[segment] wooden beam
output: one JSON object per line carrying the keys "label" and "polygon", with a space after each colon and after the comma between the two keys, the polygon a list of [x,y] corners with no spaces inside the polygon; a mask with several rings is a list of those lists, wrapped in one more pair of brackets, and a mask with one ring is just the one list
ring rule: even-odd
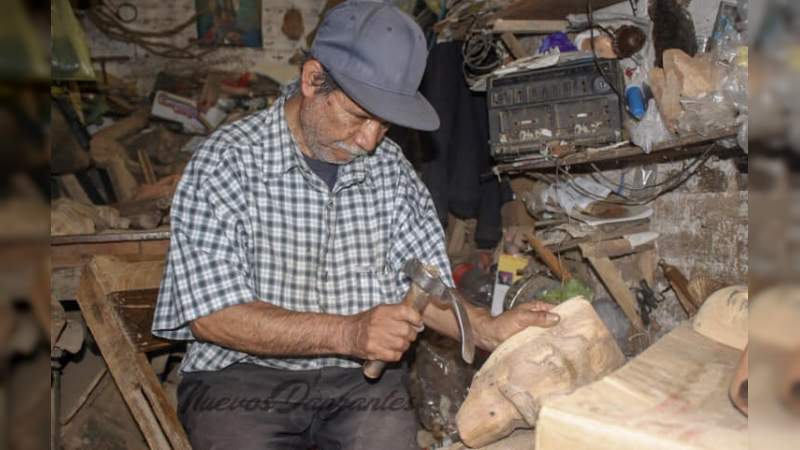
{"label": "wooden beam", "polygon": [[734,127],[719,130],[703,135],[692,135],[669,141],[656,144],[651,152],[647,154],[639,147],[632,145],[623,146],[618,148],[599,150],[584,149],[555,158],[541,158],[501,164],[494,167],[499,173],[512,173],[530,170],[546,169],[607,161],[636,157],[657,157],[679,152],[686,154],[699,153],[708,149],[708,145],[700,145],[726,138],[735,137],[738,129]]}
{"label": "wooden beam", "polygon": [[[595,257],[589,256],[587,258],[601,280],[633,326],[639,332],[644,332],[645,328],[639,313],[636,299],[626,284],[621,273],[611,260],[606,257]],[[585,245],[581,245],[581,250],[584,251]]]}
{"label": "wooden beam", "polygon": [[528,54],[517,38],[510,32],[506,32],[501,35],[501,39],[506,46],[510,52],[514,59],[519,59],[528,56]]}
{"label": "wooden beam", "polygon": [[58,177],[59,184],[66,193],[69,198],[78,202],[89,205],[93,204],[87,194],[74,174],[66,174]]}
{"label": "wooden beam", "polygon": [[565,20],[520,20],[498,19],[494,23],[492,29],[494,33],[505,33],[507,32],[523,34],[547,34],[560,31],[564,31],[569,26],[569,22]]}
{"label": "wooden beam", "polygon": [[584,257],[604,257],[611,258],[639,252],[654,249],[654,244],[650,242],[637,246],[632,246],[630,241],[625,238],[616,239],[599,242],[592,244],[583,246],[582,249]]}
{"label": "wooden beam", "polygon": [[92,259],[83,273],[77,297],[83,316],[95,339],[112,376],[151,449],[192,450],[174,409],[167,399],[159,382],[145,354],[139,351],[123,331],[126,325],[107,297],[114,292],[139,288],[150,289],[157,288],[163,271],[163,262],[153,262],[125,263],[108,256],[100,256]]}
{"label": "wooden beam", "polygon": [[[666,450],[691,450],[710,449],[743,450],[748,448],[748,419],[733,408],[728,397],[728,388],[740,354],[738,350],[716,342],[692,331],[690,323],[683,323],[614,373],[569,395],[556,397],[544,403],[536,427],[536,442],[529,446],[538,450],[579,450],[602,449],[627,450],[655,449]],[[777,395],[773,385],[771,394]]]}

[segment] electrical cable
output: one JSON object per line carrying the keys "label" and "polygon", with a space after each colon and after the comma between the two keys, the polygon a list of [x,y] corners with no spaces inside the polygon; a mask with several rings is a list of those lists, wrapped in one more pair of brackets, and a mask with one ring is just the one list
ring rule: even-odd
{"label": "electrical cable", "polygon": [[[621,106],[623,101],[623,97],[615,84],[609,78],[600,65],[594,42],[594,32],[595,26],[593,16],[592,0],[586,0],[587,18],[587,23],[590,35],[589,37],[590,45],[593,56],[593,61],[597,70],[613,90],[617,96]],[[597,26],[603,31],[609,35],[613,39],[615,36],[602,26]]]}
{"label": "electrical cable", "polygon": [[632,12],[635,17],[638,17],[638,8],[637,6],[638,0],[629,0],[629,3],[631,7]]}
{"label": "electrical cable", "polygon": [[669,178],[672,182],[667,184],[667,186],[651,196],[641,199],[635,199],[622,194],[616,193],[623,200],[611,199],[600,196],[591,192],[572,182],[575,176],[556,165],[557,175],[557,185],[561,174],[566,175],[568,186],[577,192],[594,200],[607,203],[634,206],[646,204],[671,191],[678,187],[690,178],[710,159],[712,150],[716,149],[716,145],[711,145],[704,153],[696,158],[693,162],[689,164],[689,170]]}
{"label": "electrical cable", "polygon": [[87,15],[91,22],[104,34],[112,39],[137,45],[152,54],[166,58],[185,59],[194,59],[202,57],[216,50],[216,47],[200,51],[193,51],[192,47],[196,46],[197,42],[190,42],[184,46],[177,46],[169,42],[160,41],[156,39],[171,37],[181,32],[186,28],[196,23],[196,19],[204,12],[198,12],[187,20],[170,29],[155,31],[144,31],[131,29],[116,16],[117,11],[105,3],[100,3],[89,10]]}

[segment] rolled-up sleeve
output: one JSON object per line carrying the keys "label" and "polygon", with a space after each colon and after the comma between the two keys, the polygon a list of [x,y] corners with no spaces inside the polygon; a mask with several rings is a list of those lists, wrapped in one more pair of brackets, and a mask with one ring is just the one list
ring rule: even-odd
{"label": "rolled-up sleeve", "polygon": [[173,199],[171,215],[171,240],[167,263],[158,298],[152,329],[154,335],[164,338],[178,340],[192,340],[193,336],[190,329],[191,321],[228,307],[254,301],[254,292],[248,266],[246,220],[243,219],[246,209],[244,194],[235,162],[225,159],[224,144],[211,140],[201,147],[186,170]]}

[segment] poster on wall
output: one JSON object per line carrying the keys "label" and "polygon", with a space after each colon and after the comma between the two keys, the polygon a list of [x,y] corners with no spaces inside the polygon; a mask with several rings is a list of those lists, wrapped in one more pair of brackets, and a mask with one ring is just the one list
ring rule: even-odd
{"label": "poster on wall", "polygon": [[237,47],[249,47],[262,48],[261,22],[262,0],[195,0],[195,7],[198,15],[197,22],[198,41],[201,46],[216,47],[222,46]]}

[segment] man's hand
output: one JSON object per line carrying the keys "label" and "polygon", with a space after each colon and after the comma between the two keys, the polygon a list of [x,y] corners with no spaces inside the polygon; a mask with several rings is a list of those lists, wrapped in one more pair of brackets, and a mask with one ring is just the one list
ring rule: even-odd
{"label": "man's hand", "polygon": [[485,346],[491,347],[486,350],[492,350],[501,343],[515,334],[531,326],[546,328],[551,327],[559,323],[560,318],[557,314],[550,312],[554,305],[539,301],[535,301],[521,304],[506,312],[496,317],[489,319],[486,323],[484,331],[484,335],[488,338]]}
{"label": "man's hand", "polygon": [[379,305],[354,316],[349,328],[349,354],[358,357],[368,360],[376,360],[389,362],[398,361],[416,338],[418,332],[422,330],[423,322],[422,315],[409,305],[403,303],[392,305]]}

